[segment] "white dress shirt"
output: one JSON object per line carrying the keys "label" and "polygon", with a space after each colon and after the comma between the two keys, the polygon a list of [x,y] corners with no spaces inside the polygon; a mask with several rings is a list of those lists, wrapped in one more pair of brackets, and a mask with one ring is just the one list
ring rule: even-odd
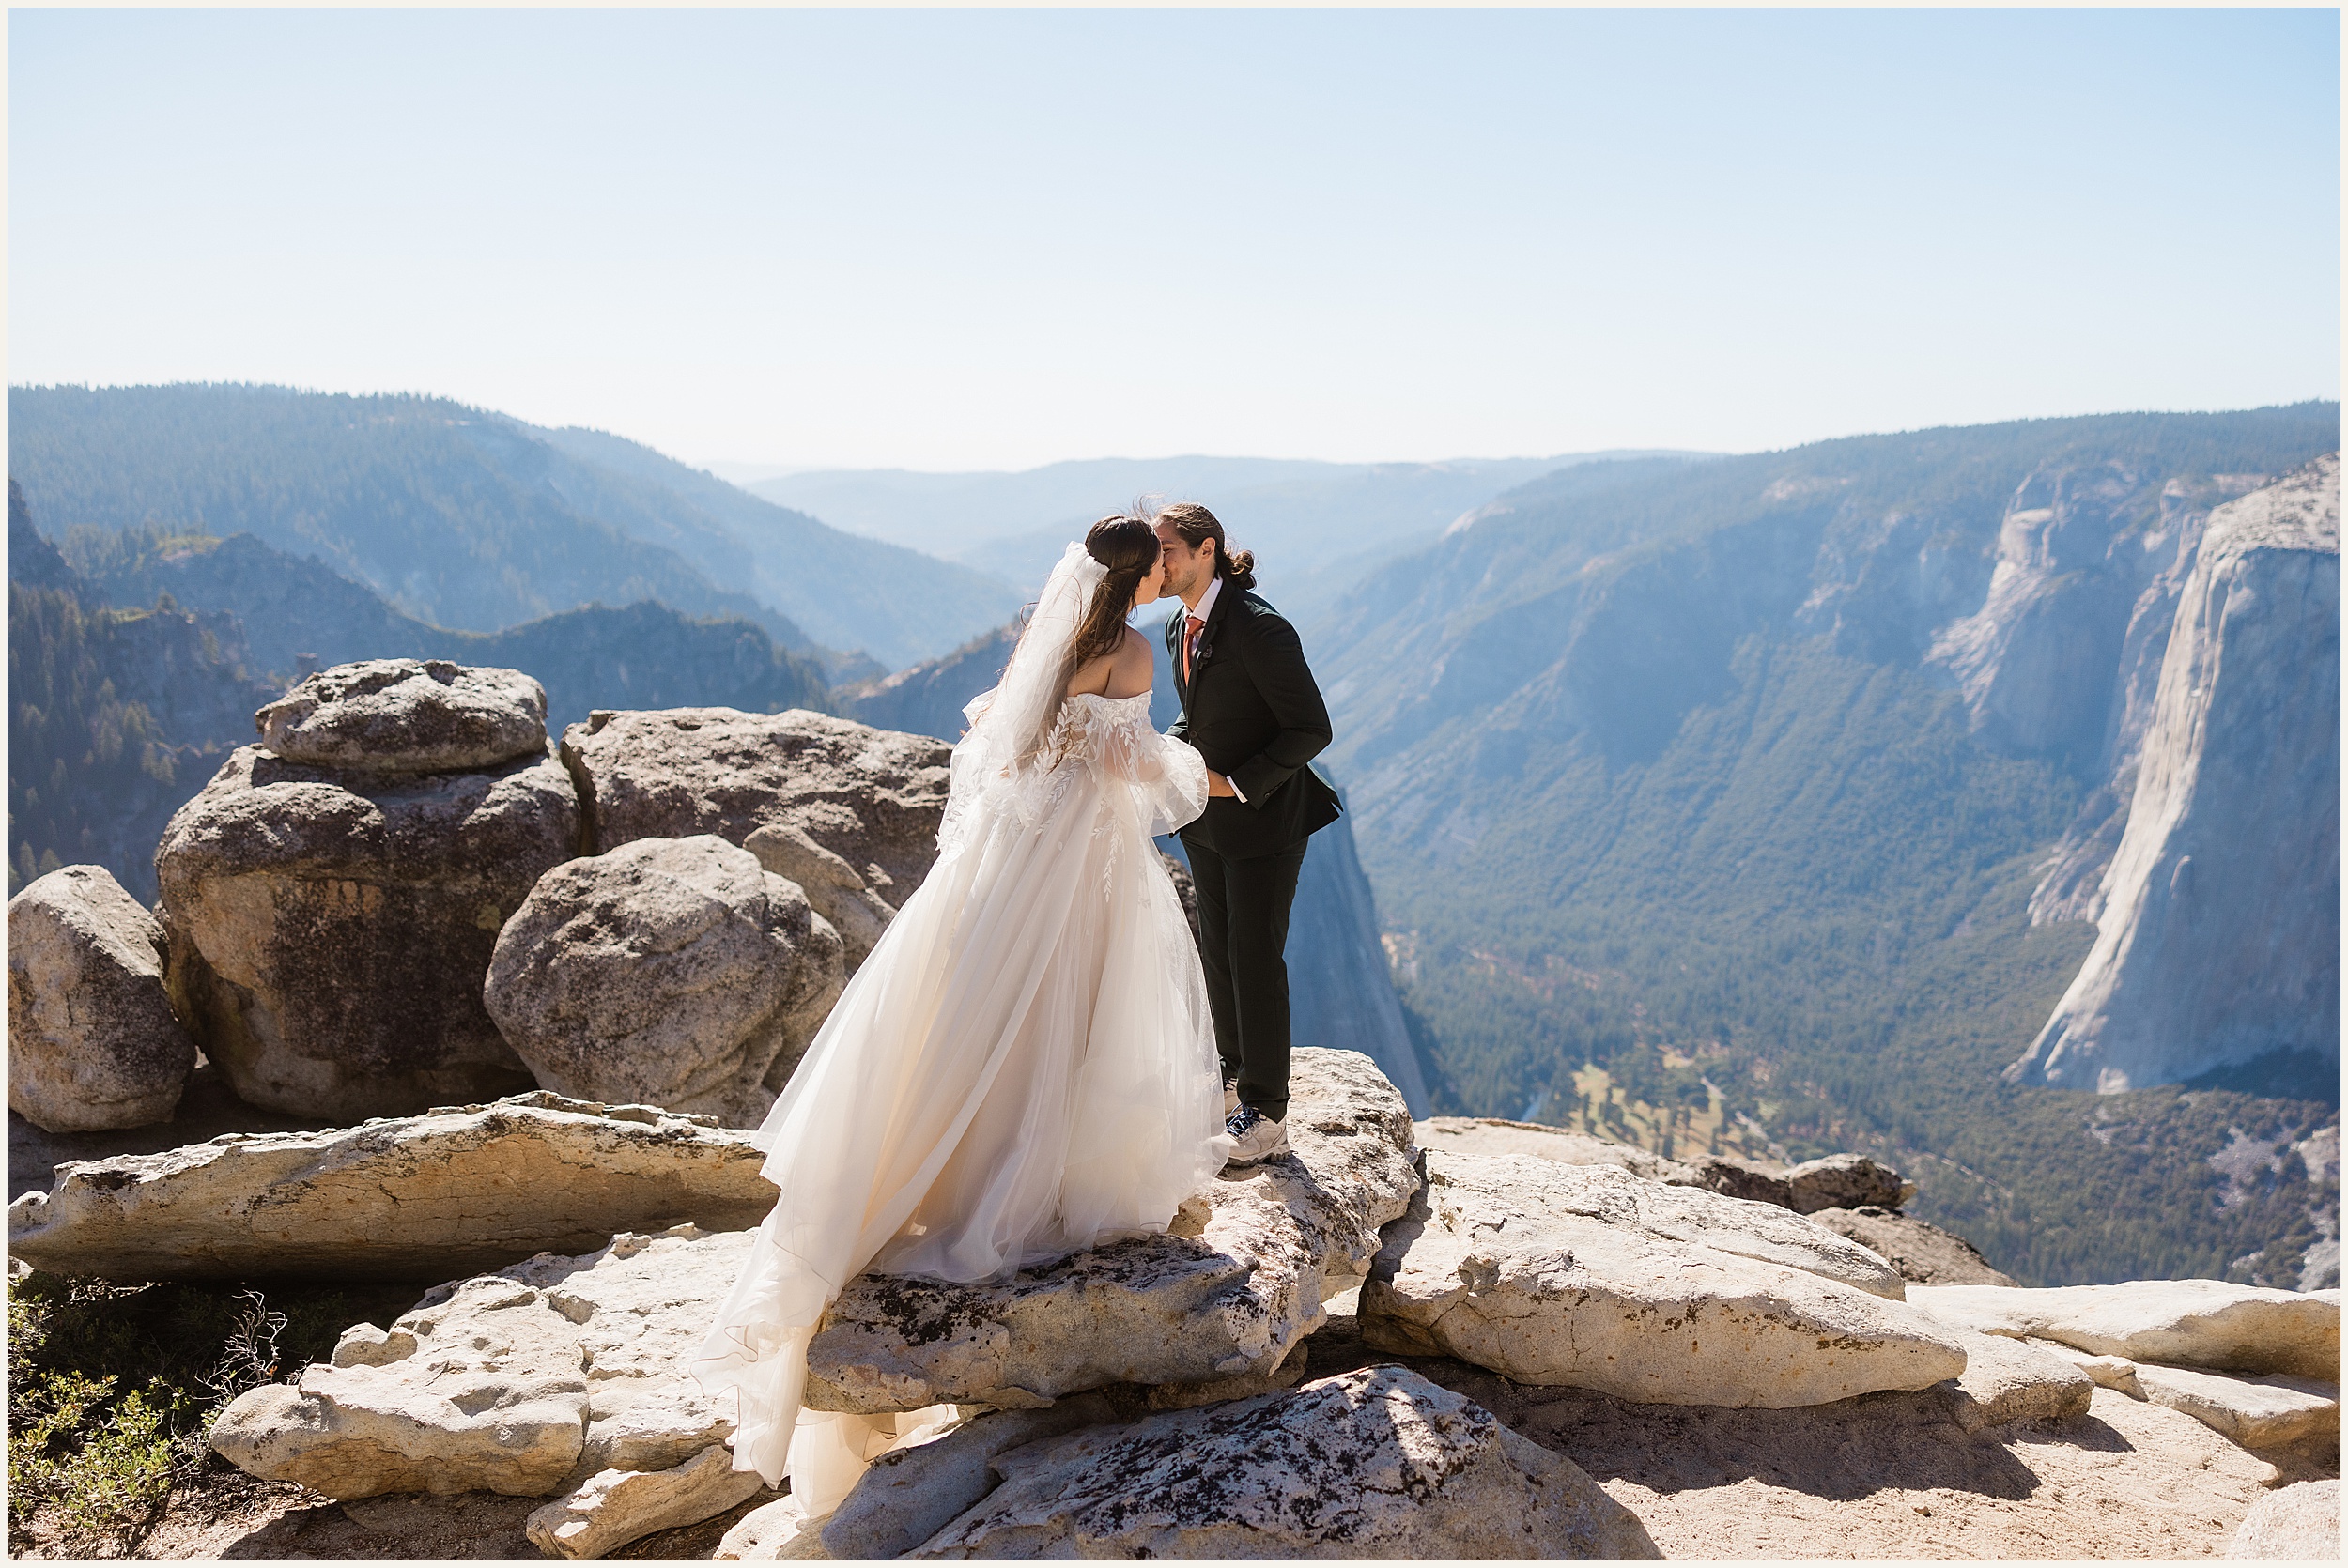
{"label": "white dress shirt", "polygon": [[[1195,609],[1185,606],[1184,614],[1202,623],[1199,636],[1203,637],[1203,626],[1218,596],[1223,578],[1218,575],[1213,578]],[[1184,663],[1187,667],[1195,658],[1196,652],[1191,645],[1189,629],[1186,621],[1183,632]],[[1246,798],[1236,784],[1226,776],[1234,796],[1245,804]]]}

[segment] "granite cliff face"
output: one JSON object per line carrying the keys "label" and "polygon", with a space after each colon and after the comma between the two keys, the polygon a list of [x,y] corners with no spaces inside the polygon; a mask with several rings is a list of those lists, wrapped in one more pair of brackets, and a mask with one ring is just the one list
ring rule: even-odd
{"label": "granite cliff face", "polygon": [[[2320,453],[2337,417],[2311,407],[2207,420],[2149,415],[1864,438],[1655,472],[1635,463],[1569,470],[1570,489],[1530,484],[1460,521],[1437,547],[1372,576],[1310,632],[1339,734],[1326,761],[1353,792],[1358,829],[1374,861],[1392,849],[1465,862],[1522,796],[1595,762],[1601,792],[1659,760],[1693,715],[1739,705],[1740,651],[1800,643],[1838,660],[1922,677],[1918,690],[1953,689],[1980,752],[2047,764],[2080,792],[2072,820],[2044,866],[2031,906],[2034,923],[2097,917],[2103,871],[2120,839],[2177,608],[2212,512]],[[1608,833],[1613,811],[1568,782],[1589,835]],[[1567,853],[1567,864],[1602,847],[1594,839]]]}
{"label": "granite cliff face", "polygon": [[2335,453],[2213,513],[2180,593],[2134,764],[2134,790],[2115,852],[2098,887],[2102,905],[2097,944],[2028,1053],[2008,1071],[2013,1079],[2110,1091],[2183,1079],[2285,1050],[2339,1057],[2339,776],[2340,456]]}
{"label": "granite cliff face", "polygon": [[[965,729],[962,708],[970,699],[993,686],[1005,669],[1017,640],[1018,625],[1014,623],[981,636],[950,653],[916,665],[843,693],[843,711],[855,719],[879,728],[929,735],[952,742]],[[1152,721],[1158,721],[1158,702],[1152,701]]]}
{"label": "granite cliff face", "polygon": [[2263,483],[2256,473],[2161,478],[2139,464],[2114,462],[2034,472],[2015,494],[2000,524],[1990,584],[1980,608],[1936,630],[1926,661],[1956,678],[1977,735],[2002,751],[2054,756],[2092,788],[2041,875],[2029,905],[2033,923],[2097,919],[2103,909],[2103,876],[2125,825],[2146,728],[2151,721],[2170,631],[2213,510]]}
{"label": "granite cliff face", "polygon": [[[1524,486],[1463,520],[1431,548],[1373,573],[1305,633],[1336,724],[1327,765],[1347,789],[1354,836],[1390,931],[1413,956],[1403,992],[1444,1110],[1500,1116],[1580,1101],[1594,1066],[1666,1116],[1670,1071],[1703,1076],[1739,1130],[1801,1154],[1864,1145],[1921,1172],[1923,1214],[1970,1235],[2000,1268],[2033,1282],[2232,1268],[2255,1252],[2309,1246],[2296,1201],[2257,1222],[2193,1202],[2233,1121],[2272,1145],[2307,1137],[2333,1091],[2269,1064],[2225,1087],[2277,1108],[2112,1104],[2111,1115],[2164,1130],[2142,1150],[2082,1134],[2070,1103],[1995,1078],[2027,1049],[2095,942],[2105,869],[2125,826],[2179,604],[2212,513],[2339,447],[2336,404],[2201,415],[2123,415],[1873,436],[1651,471],[1590,464],[1574,487]],[[2331,864],[2300,862],[2291,872],[2309,899],[2336,884]],[[1968,1173],[2016,1169],[2009,1193]],[[2291,658],[2330,657],[2328,638]]]}
{"label": "granite cliff face", "polygon": [[1292,911],[1288,947],[1293,1044],[1366,1052],[1393,1082],[1415,1115],[1427,1115],[1431,1103],[1384,953],[1372,889],[1359,858],[1348,821],[1342,818],[1311,838]]}

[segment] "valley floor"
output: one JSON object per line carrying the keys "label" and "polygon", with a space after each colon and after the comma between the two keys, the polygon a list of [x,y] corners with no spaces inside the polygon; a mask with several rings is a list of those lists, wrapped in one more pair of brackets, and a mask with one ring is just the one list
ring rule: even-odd
{"label": "valley floor", "polygon": [[[2337,1441],[2312,1452],[2248,1453],[2183,1413],[2099,1388],[2085,1418],[1967,1436],[1932,1393],[1884,1393],[1801,1410],[1738,1410],[1634,1405],[1586,1392],[1524,1387],[1453,1360],[1393,1357],[1364,1345],[1348,1299],[1338,1299],[1328,1324],[1309,1340],[1309,1376],[1396,1360],[1482,1404],[1523,1435],[1574,1460],[1640,1518],[1666,1558],[1784,1560],[2190,1559],[2221,1557],[2252,1503],[2273,1485],[2340,1475]],[[138,1552],[147,1560],[537,1560],[522,1521],[546,1500],[473,1493],[446,1498],[394,1497],[341,1505],[295,1485],[216,1470],[203,1486],[181,1492]],[[773,1498],[764,1493],[711,1520],[644,1538],[613,1555],[629,1560],[709,1560],[730,1524]],[[19,1557],[44,1556],[38,1540],[20,1539]]]}

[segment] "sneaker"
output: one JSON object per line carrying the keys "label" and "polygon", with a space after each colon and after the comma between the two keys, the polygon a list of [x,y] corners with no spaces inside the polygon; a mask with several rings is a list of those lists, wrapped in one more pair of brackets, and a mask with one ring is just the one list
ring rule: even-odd
{"label": "sneaker", "polygon": [[1227,1119],[1227,1131],[1235,1141],[1236,1145],[1228,1161],[1234,1164],[1251,1164],[1287,1154],[1290,1151],[1283,1121],[1271,1119],[1254,1107],[1244,1105]]}

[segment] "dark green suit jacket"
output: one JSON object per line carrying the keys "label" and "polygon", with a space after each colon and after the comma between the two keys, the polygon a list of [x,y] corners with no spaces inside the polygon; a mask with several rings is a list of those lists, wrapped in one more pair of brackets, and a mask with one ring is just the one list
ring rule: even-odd
{"label": "dark green suit jacket", "polygon": [[1228,776],[1244,798],[1211,797],[1202,817],[1182,830],[1182,836],[1228,859],[1243,859],[1279,853],[1338,818],[1341,809],[1336,792],[1305,764],[1330,744],[1334,730],[1293,627],[1263,599],[1225,582],[1202,629],[1196,669],[1184,679],[1182,646],[1185,614],[1169,617],[1166,636],[1182,713],[1169,732],[1197,747],[1211,769]]}

